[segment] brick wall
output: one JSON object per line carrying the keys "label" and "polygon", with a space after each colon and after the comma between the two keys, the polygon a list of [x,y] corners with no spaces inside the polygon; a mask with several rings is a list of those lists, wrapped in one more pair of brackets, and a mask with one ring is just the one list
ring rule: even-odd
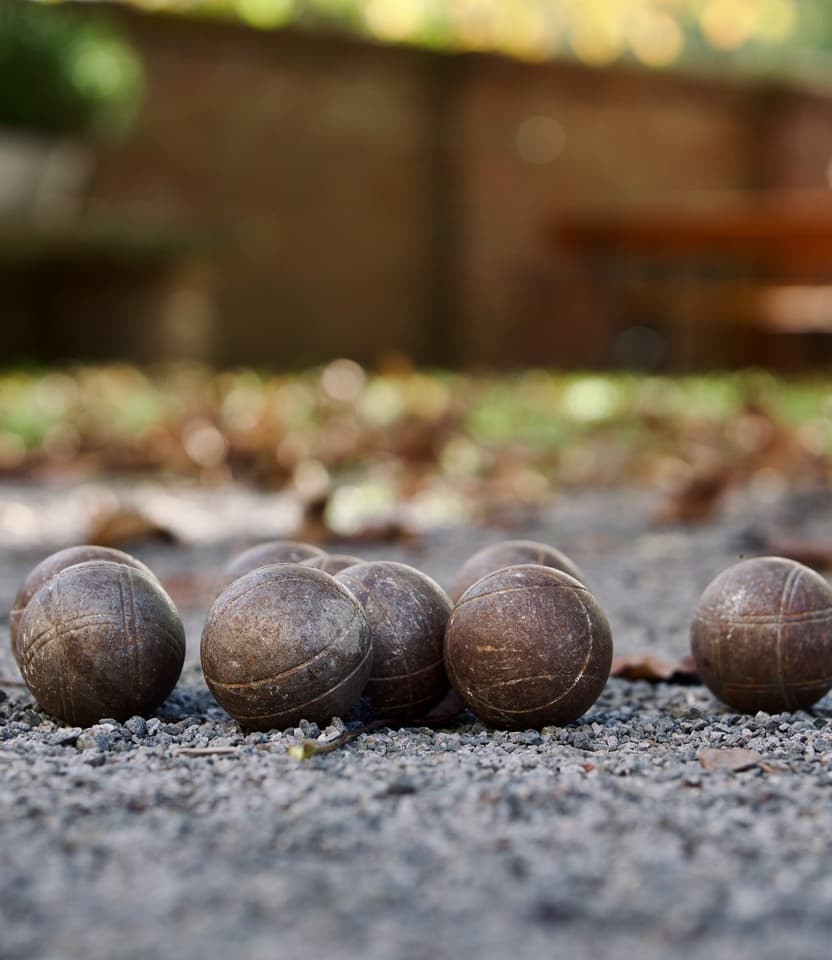
{"label": "brick wall", "polygon": [[[825,99],[795,91],[629,69],[592,70],[572,64],[527,65],[492,56],[448,56],[377,46],[351,39],[283,31],[264,33],[233,25],[174,19],[115,9],[146,59],[149,84],[146,105],[131,141],[101,157],[91,192],[90,210],[104,215],[154,217],[228,232],[232,246],[198,269],[190,265],[177,294],[161,307],[161,329],[179,325],[178,340],[217,362],[289,365],[344,354],[369,362],[399,350],[421,361],[470,365],[606,362],[609,336],[603,316],[577,318],[563,306],[570,266],[546,240],[546,227],[561,213],[627,200],[654,199],[695,191],[729,191],[771,185],[825,186],[832,141]],[[159,351],[172,341],[161,335]]]}

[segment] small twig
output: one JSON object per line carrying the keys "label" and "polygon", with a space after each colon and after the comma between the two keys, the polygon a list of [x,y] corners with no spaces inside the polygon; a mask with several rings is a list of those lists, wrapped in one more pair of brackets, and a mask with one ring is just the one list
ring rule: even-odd
{"label": "small twig", "polygon": [[336,738],[322,744],[317,741],[305,740],[299,744],[294,744],[288,748],[289,756],[300,761],[306,760],[318,755],[334,752],[359,736],[387,726],[418,727],[439,727],[460,716],[461,711],[457,710],[449,713],[432,717],[430,719],[424,718],[407,723],[395,723],[388,719],[381,718],[351,730],[347,730]]}
{"label": "small twig", "polygon": [[27,688],[27,684],[24,682],[0,677],[0,687]]}
{"label": "small twig", "polygon": [[389,720],[374,720],[355,729],[347,730],[336,738],[322,744],[308,739],[299,744],[293,744],[288,749],[289,756],[300,761],[306,760],[314,756],[335,751],[360,735],[371,732],[389,724]]}
{"label": "small twig", "polygon": [[237,753],[237,747],[228,747],[202,748],[191,748],[183,747],[172,751],[173,756],[186,756],[195,757],[218,756],[228,756]]}

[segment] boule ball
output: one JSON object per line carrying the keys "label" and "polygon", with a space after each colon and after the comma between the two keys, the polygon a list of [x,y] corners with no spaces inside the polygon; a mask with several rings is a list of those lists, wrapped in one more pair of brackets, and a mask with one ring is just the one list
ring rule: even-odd
{"label": "boule ball", "polygon": [[512,730],[567,724],[582,715],[597,700],[609,676],[613,650],[610,626],[598,602],[585,586],[567,573],[539,565],[514,565],[480,579],[464,593],[452,611],[445,638],[445,660],[450,681],[468,708],[490,726]]}
{"label": "boule ball", "polygon": [[537,564],[563,571],[584,584],[585,580],[583,573],[571,559],[558,550],[546,544],[528,540],[506,540],[487,546],[474,554],[459,568],[450,591],[451,600],[456,603],[465,591],[481,578],[502,568],[522,564]]}
{"label": "boule ball", "polygon": [[280,563],[322,562],[326,556],[324,551],[310,544],[289,540],[273,540],[258,544],[239,553],[227,564],[222,573],[219,585],[219,592],[240,577],[260,567]]}
{"label": "boule ball", "polygon": [[427,575],[408,565],[390,561],[371,561],[353,565],[336,575],[336,579],[347,587],[360,603],[369,625],[373,648],[373,666],[365,691],[365,696],[379,717],[400,722],[418,719],[428,713],[446,697],[450,687],[444,664],[443,650],[444,634],[452,606],[446,592]]}
{"label": "boule ball", "polygon": [[140,561],[119,549],[93,545],[79,545],[63,549],[48,556],[33,568],[23,582],[13,602],[9,619],[9,630],[11,649],[16,661],[18,661],[17,638],[19,621],[28,603],[34,595],[48,580],[67,567],[92,560],[104,560],[123,564],[139,570],[154,579],[155,575]]}
{"label": "boule ball", "polygon": [[344,554],[327,554],[321,559],[317,558],[313,558],[303,561],[304,565],[312,566],[322,570],[334,576],[343,570],[354,565],[362,562],[361,558]]}
{"label": "boule ball", "polygon": [[344,713],[359,700],[370,674],[372,653],[368,623],[357,599],[328,573],[302,564],[276,564],[258,568],[233,581],[214,602],[202,633],[201,660],[206,683],[219,704],[244,727],[259,730],[296,726],[301,719],[322,723]]}
{"label": "boule ball", "polygon": [[33,696],[44,710],[72,725],[87,726],[105,717],[123,721],[135,715],[148,716],[166,699],[177,683],[185,657],[185,631],[175,606],[157,580],[136,567],[104,560],[93,560],[65,568],[48,580],[31,598],[19,622],[18,642],[20,671]]}
{"label": "boule ball", "polygon": [[744,560],[723,571],[706,588],[696,608],[691,627],[691,650],[700,678],[717,698],[741,713],[763,711],[770,713],[807,709],[832,688],[832,589],[820,574],[792,560],[778,557],[763,557]]}

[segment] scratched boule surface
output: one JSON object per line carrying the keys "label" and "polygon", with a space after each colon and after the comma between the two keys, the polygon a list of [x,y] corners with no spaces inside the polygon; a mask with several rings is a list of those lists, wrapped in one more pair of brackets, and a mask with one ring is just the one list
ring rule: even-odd
{"label": "scratched boule surface", "polygon": [[[670,687],[612,681],[587,716],[564,728],[495,733],[472,721],[444,729],[379,730],[339,751],[298,764],[285,750],[301,737],[333,737],[341,725],[245,734],[210,699],[196,664],[202,613],[179,585],[189,639],[188,664],[178,689],[154,718],[74,728],[51,721],[17,688],[0,690],[0,957],[157,958],[411,958],[664,957],[679,954],[699,960],[828,956],[832,901],[832,697],[808,713],[741,716],[719,705],[703,687]],[[703,589],[722,568],[755,550],[763,524],[783,522],[817,536],[832,536],[832,502],[828,495],[731,504],[720,521],[689,531],[652,529],[646,494],[609,493],[568,498],[532,527],[511,534],[550,541],[575,558],[590,579],[623,653],[647,648],[667,656],[685,652],[688,620]],[[448,533],[428,539],[420,549],[344,544],[350,552],[413,563],[446,585],[463,558],[503,533],[491,530]],[[148,548],[138,553],[173,589],[183,569],[206,576],[222,566],[230,546]],[[769,767],[736,773],[703,770],[696,758],[700,748],[743,746],[763,755]],[[0,554],[0,609],[7,610],[17,585],[42,552],[24,548]],[[8,677],[15,667],[5,645],[0,653],[0,675]]]}
{"label": "scratched boule surface", "polygon": [[231,583],[212,604],[201,638],[201,664],[208,687],[222,706],[248,729],[284,728],[305,719],[321,722],[348,711],[359,698],[370,674],[373,652],[368,624],[356,598],[330,575],[321,570],[294,563],[282,563],[256,568]]}
{"label": "scratched boule surface", "polygon": [[8,615],[9,621],[9,637],[11,649],[15,653],[18,625],[29,602],[38,590],[53,577],[67,567],[92,560],[106,560],[134,567],[152,576],[152,572],[138,560],[125,552],[116,549],[91,545],[78,545],[57,551],[47,556],[30,571],[20,586],[14,598]]}
{"label": "scratched boule surface", "polygon": [[453,610],[446,633],[445,661],[451,683],[466,705],[485,723],[503,729],[523,729],[554,724],[563,725],[583,715],[599,696],[609,676],[612,657],[611,631],[603,610],[586,587],[564,572],[535,564],[521,564],[498,570],[477,581],[462,595]]}

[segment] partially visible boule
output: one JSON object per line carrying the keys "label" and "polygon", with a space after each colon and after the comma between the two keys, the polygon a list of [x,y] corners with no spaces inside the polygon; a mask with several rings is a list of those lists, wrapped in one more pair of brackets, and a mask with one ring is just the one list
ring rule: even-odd
{"label": "partially visible boule", "polygon": [[818,573],[788,558],[761,557],[744,560],[726,569],[711,582],[700,599],[691,626],[691,649],[698,673],[710,690],[722,701],[740,712],[755,713],[760,710],[770,713],[807,709],[832,688],[832,588]]}
{"label": "partially visible boule", "polygon": [[112,548],[94,545],[79,545],[60,550],[48,556],[34,567],[27,576],[18,591],[11,608],[9,619],[9,630],[11,649],[16,661],[18,661],[17,638],[19,622],[28,603],[34,595],[48,580],[67,567],[92,560],[104,560],[123,564],[139,570],[154,579],[155,575],[140,561],[125,552]]}
{"label": "partially visible boule", "polygon": [[443,654],[444,633],[451,610],[450,600],[442,588],[424,573],[407,565],[389,561],[374,561],[356,564],[342,571],[336,578],[352,592],[361,604],[368,622],[373,645],[373,666],[365,693],[378,716],[395,721],[411,721],[423,716],[444,699],[449,689]]}
{"label": "partially visible boule", "polygon": [[218,587],[218,593],[240,577],[260,567],[278,563],[309,563],[319,564],[327,557],[324,551],[310,544],[289,540],[271,540],[256,545],[245,550],[233,557],[223,570]]}
{"label": "partially visible boule", "polygon": [[303,564],[315,567],[324,571],[334,576],[343,570],[362,562],[361,558],[344,554],[326,554],[322,559],[314,558],[303,561]]}
{"label": "partially visible boule", "polygon": [[581,582],[585,583],[584,575],[574,562],[560,551],[546,544],[528,540],[508,540],[492,544],[475,553],[461,566],[456,575],[450,591],[451,600],[456,603],[464,592],[478,580],[487,575],[505,567],[521,564],[537,564],[563,571]]}
{"label": "partially visible boule", "polygon": [[324,571],[300,564],[276,564],[258,568],[238,578],[221,593],[210,610],[202,635],[201,660],[206,682],[220,705],[243,726],[260,730],[296,726],[301,719],[322,723],[346,712],[360,698],[370,673],[372,656],[369,628],[359,603],[345,587]]}
{"label": "partially visible boule", "polygon": [[42,708],[72,725],[87,726],[106,716],[121,721],[135,715],[148,716],[168,697],[179,677],[185,657],[185,632],[175,606],[155,578],[134,567],[109,561],[93,560],[65,568],[49,579],[30,599],[19,622],[18,661],[23,679]]}

